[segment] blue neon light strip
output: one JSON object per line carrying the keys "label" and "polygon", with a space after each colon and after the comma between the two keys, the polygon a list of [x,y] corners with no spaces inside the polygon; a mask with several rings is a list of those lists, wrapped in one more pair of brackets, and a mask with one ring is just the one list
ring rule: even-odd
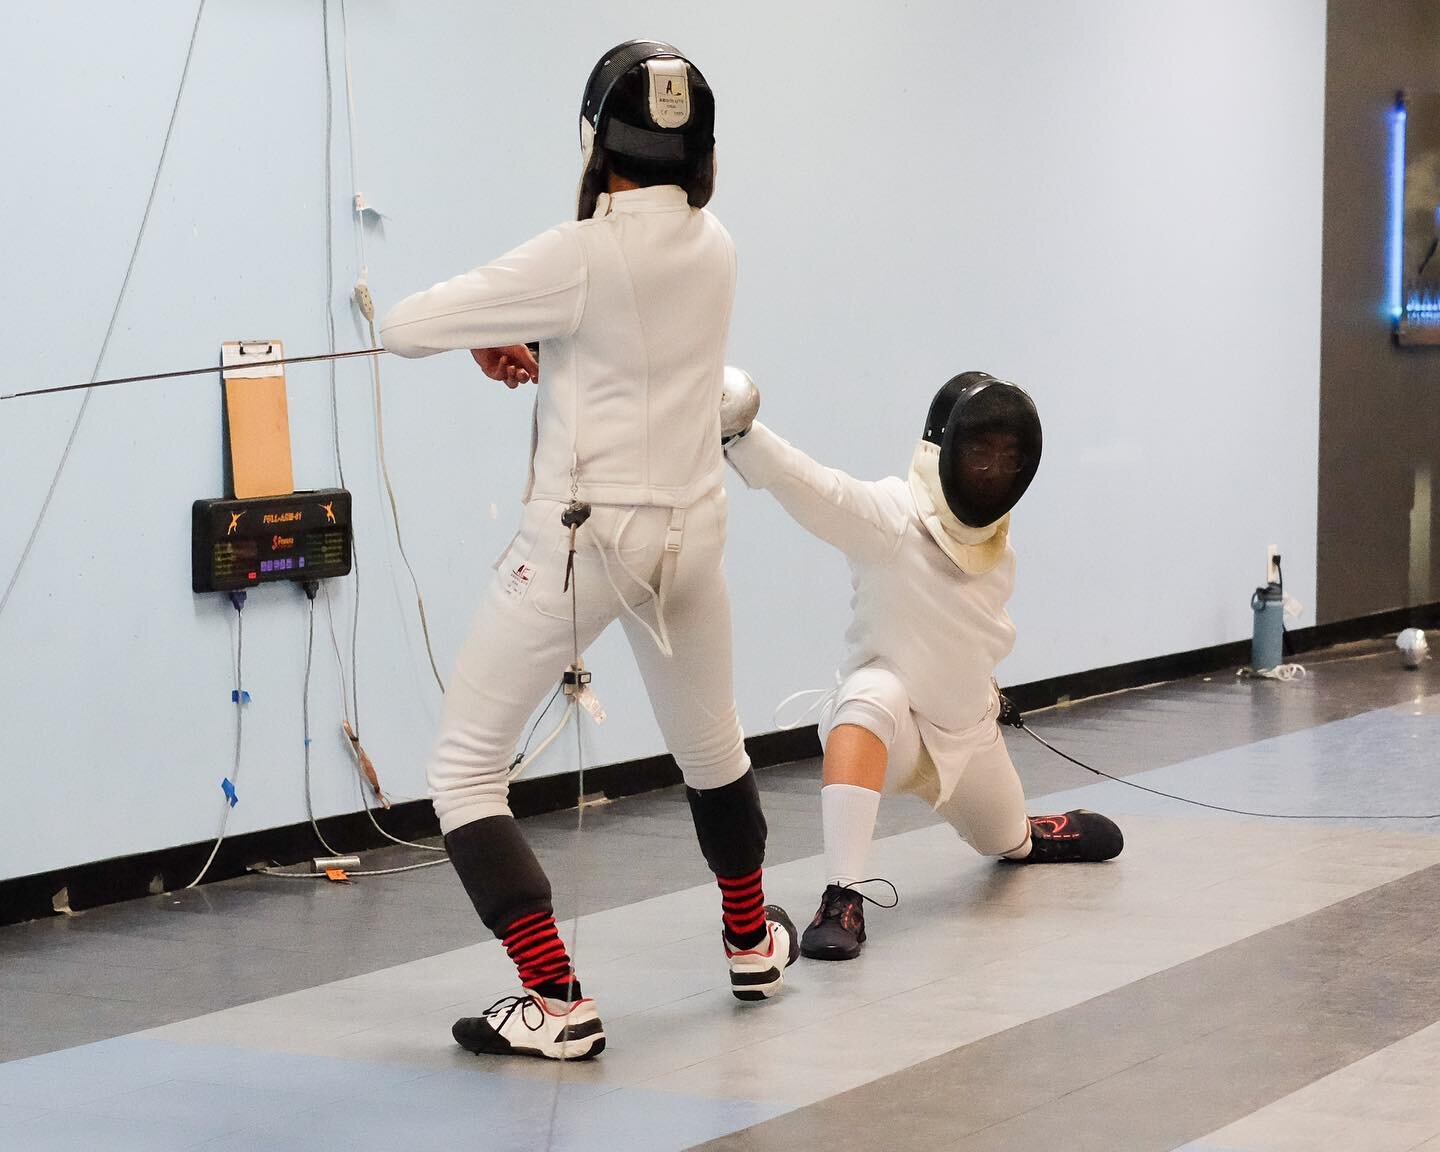
{"label": "blue neon light strip", "polygon": [[1407,114],[1403,95],[1396,102],[1391,119],[1391,152],[1390,195],[1391,203],[1388,310],[1392,320],[1399,321],[1403,312],[1403,253],[1406,144],[1405,138]]}

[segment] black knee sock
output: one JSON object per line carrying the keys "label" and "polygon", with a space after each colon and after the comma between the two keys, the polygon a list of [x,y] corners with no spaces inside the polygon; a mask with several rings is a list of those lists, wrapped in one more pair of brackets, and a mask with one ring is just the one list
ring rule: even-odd
{"label": "black knee sock", "polygon": [[686,791],[701,850],[722,890],[722,918],[727,938],[737,947],[748,948],[763,942],[766,933],[761,869],[768,829],[761,807],[753,770],[722,788],[699,790],[687,787]]}
{"label": "black knee sock", "polygon": [[554,926],[551,888],[548,879],[512,816],[500,815],[471,822],[450,832],[444,840],[455,869],[480,918],[505,944],[525,986],[553,999],[579,999],[581,991]]}

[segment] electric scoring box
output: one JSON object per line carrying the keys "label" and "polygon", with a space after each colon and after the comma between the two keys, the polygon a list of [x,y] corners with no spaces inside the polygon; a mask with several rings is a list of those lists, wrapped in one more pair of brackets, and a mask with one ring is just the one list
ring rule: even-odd
{"label": "electric scoring box", "polygon": [[244,589],[268,582],[318,580],[350,574],[352,563],[351,493],[337,488],[269,497],[197,500],[192,504],[192,590],[199,593]]}

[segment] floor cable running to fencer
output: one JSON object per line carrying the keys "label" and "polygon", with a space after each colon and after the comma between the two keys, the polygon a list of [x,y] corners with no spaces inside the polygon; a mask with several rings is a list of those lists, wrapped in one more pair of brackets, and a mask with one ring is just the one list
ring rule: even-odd
{"label": "floor cable running to fencer", "polygon": [[[91,376],[92,384],[98,376],[117,324],[153,208],[190,70],[206,0],[199,0],[171,112],[164,135],[158,160],[137,233],[115,303]],[[59,461],[26,542],[0,600],[0,615],[5,610],[34,547],[51,506],[73,449],[93,392],[86,388],[85,395],[78,408]]]}
{"label": "floor cable running to fencer", "polygon": [[528,749],[539,726],[564,688],[563,680],[557,687],[533,723],[524,743],[513,759],[507,776],[511,782],[519,778],[530,765],[543,754],[559,736],[570,719],[574,706],[573,702],[568,702],[560,720],[555,727],[544,739],[532,754]]}
{"label": "floor cable running to fencer", "polygon": [[[444,865],[449,863],[448,855],[445,859],[434,859],[392,868],[345,871],[345,878],[390,876]],[[289,871],[272,865],[257,865],[251,866],[248,870],[253,873],[275,878],[315,880],[330,880],[329,874],[322,872]]]}
{"label": "floor cable running to fencer", "polygon": [[1010,702],[1001,697],[1005,708],[1002,712],[1001,723],[1020,729],[1037,742],[1070,763],[1104,779],[1160,797],[1186,804],[1224,813],[1266,819],[1315,821],[1319,820],[1366,821],[1392,820],[1427,821],[1440,820],[1440,812],[1428,814],[1340,814],[1318,813],[1278,813],[1249,810],[1206,802],[1157,789],[1095,768],[1064,752],[1032,730]]}
{"label": "floor cable running to fencer", "polygon": [[[570,593],[572,613],[572,662],[560,685],[569,697],[567,715],[573,717],[576,742],[577,788],[576,823],[571,856],[571,890],[574,903],[572,911],[570,953],[572,974],[579,970],[580,883],[583,872],[581,865],[585,806],[583,724],[577,702],[589,679],[589,674],[584,671],[578,643],[578,581],[575,569],[576,533],[590,515],[590,507],[578,501],[578,474],[572,471],[572,502],[562,520],[571,530],[565,581]],[[566,1048],[569,1042],[568,1031],[561,1044],[561,1057],[557,1065],[545,1146],[546,1152],[553,1148],[562,1079],[566,1062]],[[567,985],[566,1005],[568,1010],[573,1001],[574,981]]]}

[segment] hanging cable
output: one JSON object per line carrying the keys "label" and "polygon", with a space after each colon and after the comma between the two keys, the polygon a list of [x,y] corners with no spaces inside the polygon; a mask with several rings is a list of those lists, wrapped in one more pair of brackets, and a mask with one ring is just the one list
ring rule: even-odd
{"label": "hanging cable", "polygon": [[[358,738],[358,696],[356,643],[358,636],[359,569],[358,557],[352,553],[352,571],[355,577],[355,614],[351,630],[351,663],[350,688],[355,695],[347,701],[345,670],[334,625],[333,605],[326,585],[326,602],[332,645],[337,659],[343,727],[349,738],[360,784],[362,804],[372,827],[385,839],[397,844],[426,851],[445,851],[432,846],[414,843],[391,835],[377,821],[364,790],[367,779],[378,793],[378,779]],[[325,242],[325,316],[328,345],[332,354],[335,350],[333,251],[332,231],[333,87],[330,59],[328,0],[321,0],[322,50],[326,85],[323,218]],[[318,843],[333,856],[345,855],[326,840],[314,812],[309,704],[309,687],[313,666],[315,599],[320,586],[318,581],[306,581],[301,585],[308,599],[307,641],[302,702],[304,762],[304,793],[308,819]],[[334,359],[329,360],[332,442],[339,486],[345,486],[338,416],[338,392]],[[288,874],[271,870],[271,874]],[[382,802],[389,805],[380,792]]]}
{"label": "hanging cable", "polygon": [[309,715],[309,692],[313,658],[314,636],[315,598],[318,591],[318,581],[307,581],[302,585],[307,598],[307,642],[302,693],[303,750],[304,768],[304,793],[308,819],[318,842],[332,856],[345,855],[326,840],[318,825],[314,810],[312,792],[311,737]]}
{"label": "hanging cable", "polygon": [[[395,844],[432,852],[444,852],[445,848],[411,842],[392,835],[379,824],[366,790],[368,759],[359,743],[358,674],[358,636],[360,577],[358,553],[352,551],[353,591],[354,595],[351,631],[350,704],[345,699],[345,669],[341,659],[327,587],[327,614],[340,678],[342,711],[359,781],[361,799],[368,820],[379,835]],[[333,186],[333,108],[334,98],[329,31],[328,0],[322,0],[322,16],[325,87],[325,146],[324,215],[326,286],[325,316],[330,350],[334,351],[336,344],[334,317]],[[346,487],[339,425],[338,396],[335,361],[331,361],[329,375],[333,450],[339,486]],[[350,77],[347,20],[341,0],[342,42],[346,63],[348,153],[353,187],[356,143]],[[373,303],[367,320],[374,345],[379,343],[373,326]],[[364,270],[364,247],[357,246],[357,266]]]}
{"label": "hanging cable", "polygon": [[[148,224],[167,156],[193,57],[205,0],[198,0],[190,38],[155,171],[127,266],[91,376],[92,383],[97,379],[115,329]],[[93,393],[87,390],[78,408],[60,458],[36,518],[0,601],[0,615],[3,615],[32,551],[51,506],[74,446]]]}
{"label": "hanging cable", "polygon": [[[326,293],[325,314],[329,346],[333,353],[336,344],[334,318],[333,193],[333,80],[330,56],[328,0],[322,0],[322,43],[325,81],[324,216]],[[358,740],[360,728],[358,701],[358,632],[361,585],[359,549],[352,543],[352,612],[350,636],[350,704],[345,704],[346,673],[340,654],[328,584],[326,588],[327,614],[341,687],[342,711],[348,726]],[[335,360],[330,360],[329,381],[333,452],[339,487],[346,487],[339,417]],[[344,13],[342,8],[342,30],[344,25]]]}
{"label": "hanging cable", "polygon": [[396,836],[384,829],[377,821],[372,807],[367,802],[365,810],[374,829],[385,839],[394,844],[429,852],[442,853],[449,853],[443,846],[429,845],[404,839]]}
{"label": "hanging cable", "polygon": [[221,822],[215,843],[209,856],[198,874],[185,888],[192,889],[200,884],[212,865],[225,838],[230,812],[237,802],[235,791],[241,763],[244,706],[247,700],[243,684],[243,609],[246,599],[245,590],[230,592],[230,600],[235,610],[236,642],[233,658],[234,685],[232,699],[235,705],[235,732],[233,762],[229,776],[223,782],[224,798]]}
{"label": "hanging cable", "polygon": [[331,641],[337,667],[337,675],[342,715],[347,722],[351,720],[351,704],[349,698],[344,660],[341,653],[334,618],[333,604],[330,597],[328,581],[323,587]]}
{"label": "hanging cable", "polygon": [[[304,788],[308,819],[319,843],[333,856],[346,855],[328,842],[321,831],[313,809],[311,762],[311,740],[309,718],[309,689],[313,660],[315,600],[318,590],[318,582],[306,582],[302,586],[308,599],[307,628],[307,644],[302,699],[304,754]],[[367,802],[366,811],[376,831],[395,844],[434,852],[445,852],[444,848],[415,843],[394,837],[379,825]],[[423,864],[390,869],[349,872],[350,876],[389,875],[431,866],[442,861],[428,861]],[[326,877],[324,873],[292,873],[270,868],[257,868],[252,870],[269,875]]]}
{"label": "hanging cable", "polygon": [[[355,241],[358,275],[353,294],[354,302],[368,328],[372,346],[379,343],[375,322],[375,308],[368,284],[368,261],[365,246],[365,214],[367,207],[358,182],[358,163],[359,142],[354,93],[353,72],[348,35],[348,16],[345,0],[340,0],[342,46],[345,74],[347,134],[351,184],[352,228]],[[383,412],[383,387],[378,359],[371,362],[373,408],[377,455],[398,551],[411,583],[428,661],[437,687],[443,696],[445,686],[436,659],[424,601],[414,569],[405,547],[397,498],[386,455]],[[332,101],[327,48],[327,113]]]}
{"label": "hanging cable", "polygon": [[[423,597],[413,568],[404,545],[397,499],[386,459],[382,405],[382,384],[378,360],[372,361],[373,395],[377,449],[384,485],[388,500],[398,551],[411,582],[426,652],[433,678],[442,696],[445,691],[444,681],[438,670]],[[369,301],[367,291],[365,315],[373,337],[375,331],[373,302]]]}
{"label": "hanging cable", "polygon": [[539,759],[561,734],[573,715],[576,705],[573,698],[567,698],[566,706],[558,723],[533,752],[529,752],[529,746],[539,726],[564,687],[563,681],[556,689],[533,724],[524,744],[513,760],[508,773],[508,779],[512,782],[518,779],[535,761]]}
{"label": "hanging cable", "polygon": [[[566,718],[573,717],[575,733],[577,788],[576,823],[571,852],[571,887],[573,903],[569,949],[572,973],[579,971],[582,859],[585,798],[583,726],[578,705],[588,691],[591,676],[584,668],[578,643],[578,581],[575,566],[577,531],[591,516],[591,507],[578,499],[578,468],[572,467],[571,502],[560,520],[570,531],[565,583],[570,594],[572,613],[572,663],[562,679],[561,688],[569,698]],[[557,1065],[547,1129],[546,1152],[553,1146],[568,1038],[561,1043],[561,1055]],[[566,987],[567,1012],[573,1002],[574,984],[572,980]]]}

